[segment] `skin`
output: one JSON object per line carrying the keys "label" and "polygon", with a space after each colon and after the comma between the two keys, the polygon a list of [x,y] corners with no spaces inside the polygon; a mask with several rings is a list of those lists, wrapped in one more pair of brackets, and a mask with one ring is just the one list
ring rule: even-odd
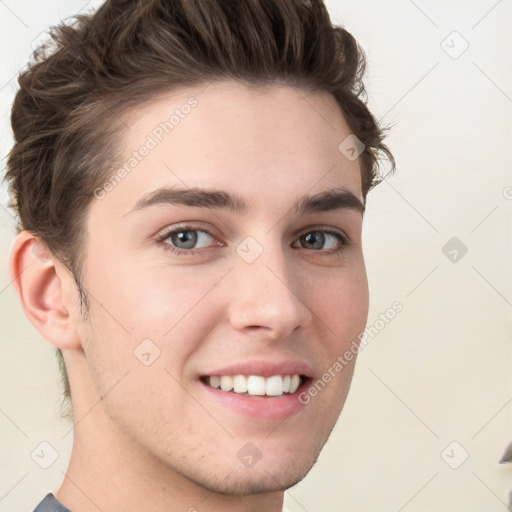
{"label": "skin", "polygon": [[[11,271],[16,278],[16,288],[28,317],[48,341],[63,350],[71,385],[75,426],[72,455],[66,477],[55,497],[74,512],[124,511],[281,511],[284,490],[301,480],[310,470],[336,422],[348,392],[354,366],[354,359],[308,404],[282,421],[252,418],[212,400],[198,377],[213,369],[240,362],[298,360],[309,364],[315,381],[345,352],[365,327],[368,310],[368,288],[361,243],[362,212],[348,208],[298,215],[292,206],[307,195],[343,188],[362,200],[359,162],[346,159],[337,147],[351,132],[333,98],[329,94],[309,93],[278,85],[257,91],[228,81],[174,92],[125,115],[128,128],[120,135],[124,161],[141,145],[156,126],[193,95],[199,103],[103,200],[93,199],[88,214],[82,283],[91,303],[88,315],[81,314],[75,280],[51,253],[47,259],[35,256],[38,241],[25,231],[16,240],[11,259]],[[229,191],[246,202],[245,212],[162,203],[131,212],[140,199],[160,187],[198,188]],[[178,255],[171,250],[172,240],[157,241],[157,237],[183,222],[213,234],[202,238],[204,246]],[[352,242],[342,249],[338,238],[329,235],[322,249],[310,248],[300,236],[316,230],[343,232]],[[158,358],[147,367],[134,356],[134,349],[147,338],[161,350]],[[249,265],[235,249],[248,235],[257,241],[263,252]],[[244,466],[236,455],[248,441],[255,445],[263,457],[251,468]]]}

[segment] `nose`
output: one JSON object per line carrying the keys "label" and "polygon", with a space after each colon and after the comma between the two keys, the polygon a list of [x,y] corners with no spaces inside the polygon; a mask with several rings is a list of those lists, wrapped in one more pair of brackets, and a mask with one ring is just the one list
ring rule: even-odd
{"label": "nose", "polygon": [[261,257],[256,261],[250,264],[243,261],[238,261],[232,274],[232,297],[228,311],[229,318],[231,325],[235,330],[247,333],[253,332],[272,340],[281,340],[286,338],[297,330],[308,326],[312,322],[313,314],[308,304],[308,298],[304,294],[305,284],[300,281],[304,279],[305,273],[294,273],[292,267],[287,264],[282,253],[271,257]]}

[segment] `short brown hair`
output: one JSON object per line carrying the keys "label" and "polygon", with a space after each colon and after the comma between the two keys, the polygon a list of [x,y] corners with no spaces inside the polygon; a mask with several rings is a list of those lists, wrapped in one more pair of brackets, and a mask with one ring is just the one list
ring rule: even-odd
{"label": "short brown hair", "polygon": [[331,93],[336,100],[351,131],[366,147],[360,157],[363,199],[380,180],[378,160],[386,157],[394,168],[393,156],[383,142],[383,132],[367,107],[362,77],[365,63],[363,52],[351,34],[342,28],[333,26],[323,0],[108,0],[94,14],[77,16],[72,23],[52,28],[50,42],[36,51],[28,68],[18,76],[20,88],[14,100],[11,119],[15,142],[7,161],[7,175],[21,227],[34,233],[72,271],[80,290],[80,250],[85,240],[84,221],[95,190],[102,183],[116,161],[118,136],[122,129],[120,115],[128,109],[152,100],[157,94],[219,80],[233,80],[253,86],[284,84],[306,91]]}

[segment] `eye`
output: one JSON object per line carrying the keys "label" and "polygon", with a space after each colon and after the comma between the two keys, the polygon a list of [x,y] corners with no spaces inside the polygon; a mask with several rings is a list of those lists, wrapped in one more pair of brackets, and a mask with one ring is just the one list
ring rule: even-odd
{"label": "eye", "polygon": [[187,227],[180,227],[167,232],[164,236],[162,236],[160,241],[168,245],[171,250],[173,248],[178,250],[185,251],[212,246],[215,239],[211,234],[203,230],[189,228]]}
{"label": "eye", "polygon": [[296,243],[300,243],[299,247],[309,249],[316,251],[327,251],[334,252],[342,250],[344,246],[348,245],[348,239],[339,233],[322,230],[312,230],[300,236]]}

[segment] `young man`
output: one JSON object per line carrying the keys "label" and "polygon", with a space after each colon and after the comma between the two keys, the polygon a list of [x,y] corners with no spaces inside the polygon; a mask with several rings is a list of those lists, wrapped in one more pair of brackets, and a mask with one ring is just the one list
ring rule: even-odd
{"label": "young man", "polygon": [[73,451],[66,476],[59,490],[44,499],[36,511],[281,511],[284,491],[298,482],[310,471],[338,418],[349,389],[359,339],[367,320],[368,290],[361,241],[362,220],[367,193],[378,181],[377,158],[393,158],[382,142],[382,132],[364,103],[362,54],[350,33],[332,26],[321,0],[210,0],[106,1],[93,16],[80,17],[74,26],[55,30],[55,49],[39,52],[32,66],[22,74],[11,117],[16,142],[8,160],[8,175],[21,226],[11,257],[11,270],[22,307],[42,336],[61,351],[67,372],[74,423]]}

